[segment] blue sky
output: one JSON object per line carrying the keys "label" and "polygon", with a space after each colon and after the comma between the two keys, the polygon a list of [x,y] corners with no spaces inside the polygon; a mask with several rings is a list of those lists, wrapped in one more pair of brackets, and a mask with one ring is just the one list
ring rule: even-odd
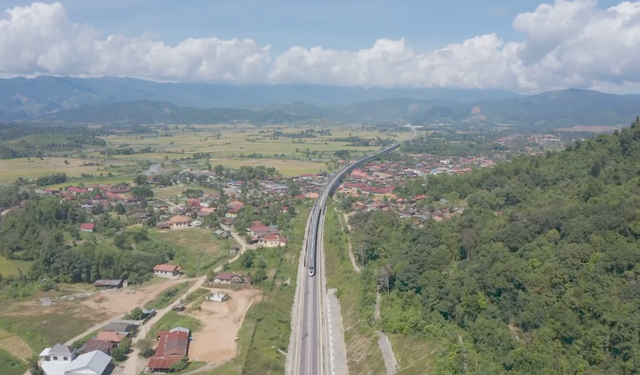
{"label": "blue sky", "polygon": [[93,76],[116,75],[167,81],[250,83],[318,83],[350,86],[471,88],[504,89],[527,93],[574,87],[614,92],[640,92],[640,0],[625,2],[613,0],[460,0],[456,1],[362,0],[187,0],[63,0],[58,3],[17,0],[0,0],[0,40],[0,77],[43,75]]}
{"label": "blue sky", "polygon": [[[310,48],[316,46],[335,49],[354,50],[370,47],[379,38],[404,39],[417,51],[439,48],[474,36],[493,33],[507,41],[522,41],[523,35],[513,30],[513,18],[521,12],[534,11],[542,0],[457,0],[453,1],[433,0],[323,0],[319,1],[299,0],[69,0],[63,2],[71,22],[88,23],[108,34],[124,34],[133,36],[148,32],[158,34],[165,43],[174,45],[187,38],[207,37],[253,39],[261,45],[270,44],[274,53],[278,54],[295,45]],[[30,5],[33,1],[0,0],[0,8],[5,9],[20,5]],[[610,0],[599,0],[598,7],[605,8],[618,2]]]}

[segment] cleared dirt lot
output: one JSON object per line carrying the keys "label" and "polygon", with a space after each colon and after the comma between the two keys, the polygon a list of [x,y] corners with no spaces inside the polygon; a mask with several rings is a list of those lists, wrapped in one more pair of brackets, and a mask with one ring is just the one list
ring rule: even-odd
{"label": "cleared dirt lot", "polygon": [[261,291],[248,289],[235,291],[226,289],[219,289],[211,288],[213,293],[221,291],[229,294],[230,299],[224,302],[216,302],[206,301],[202,303],[201,310],[191,314],[203,322],[203,326],[201,330],[192,334],[195,340],[191,343],[189,351],[189,359],[209,362],[216,364],[226,361],[236,356],[237,348],[236,338],[243,321],[245,314],[251,304],[259,302],[261,295]]}
{"label": "cleared dirt lot", "polygon": [[[129,312],[136,307],[141,307],[146,303],[152,300],[161,292],[171,286],[186,280],[174,280],[168,279],[160,283],[147,286],[136,289],[126,290],[127,289],[115,290],[108,290],[96,293],[95,297],[88,300],[83,301],[83,305],[92,309],[103,312],[108,317],[116,317]],[[102,301],[99,301],[100,296],[102,296]]]}
{"label": "cleared dirt lot", "polygon": [[[141,307],[147,302],[152,300],[162,291],[172,285],[186,281],[182,279],[178,280],[162,279],[156,283],[138,288],[99,291],[92,289],[76,290],[76,294],[68,293],[63,298],[51,296],[52,304],[48,306],[44,306],[37,300],[15,303],[2,312],[4,316],[36,315],[45,313],[64,313],[76,316],[82,316],[93,322],[97,322],[118,317],[127,313],[136,307]],[[50,295],[42,293],[38,298]]]}

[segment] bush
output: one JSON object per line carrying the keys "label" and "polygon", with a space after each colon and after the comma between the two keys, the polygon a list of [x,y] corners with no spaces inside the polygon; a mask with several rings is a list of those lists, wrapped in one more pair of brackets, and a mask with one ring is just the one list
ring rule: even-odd
{"label": "bush", "polygon": [[146,339],[142,339],[138,341],[137,345],[139,356],[146,358],[150,358],[151,357],[155,354],[155,350],[153,348],[153,342],[150,340]]}

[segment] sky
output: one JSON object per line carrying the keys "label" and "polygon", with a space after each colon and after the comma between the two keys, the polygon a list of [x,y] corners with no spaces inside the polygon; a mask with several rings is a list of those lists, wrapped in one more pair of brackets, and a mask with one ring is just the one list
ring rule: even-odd
{"label": "sky", "polygon": [[71,76],[126,76],[164,81],[206,82],[244,84],[260,83],[281,84],[302,83],[373,87],[437,87],[471,89],[498,89],[529,93],[569,88],[585,88],[621,93],[640,91],[640,2],[573,0],[540,1],[524,0],[459,0],[455,1],[385,0],[192,0],[186,1],[150,0],[74,0],[38,3],[15,0],[0,0],[0,77],[46,75]]}

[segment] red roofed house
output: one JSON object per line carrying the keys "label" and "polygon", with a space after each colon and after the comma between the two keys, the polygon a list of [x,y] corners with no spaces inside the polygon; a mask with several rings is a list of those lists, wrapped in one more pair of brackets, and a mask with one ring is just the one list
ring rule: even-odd
{"label": "red roofed house", "polygon": [[105,194],[107,198],[112,199],[110,200],[120,201],[124,201],[124,198],[115,193],[108,191]]}
{"label": "red roofed house", "polygon": [[278,247],[285,246],[286,244],[286,237],[280,236],[277,234],[273,234],[273,233],[265,236],[260,240],[260,244],[265,247]]}
{"label": "red roofed house", "polygon": [[81,231],[90,232],[94,232],[95,230],[95,223],[84,223],[80,225],[80,229]]}
{"label": "red roofed house", "polygon": [[270,234],[279,232],[277,228],[266,226],[261,224],[257,224],[248,228],[252,237],[261,237]]}
{"label": "red roofed house", "polygon": [[241,210],[242,210],[242,206],[236,205],[229,207],[227,212],[225,216],[228,218],[236,218]]}
{"label": "red roofed house", "polygon": [[191,221],[191,219],[187,217],[179,215],[177,215],[172,217],[166,222],[170,225],[171,229],[173,229],[188,228]]}
{"label": "red roofed house", "polygon": [[163,264],[159,264],[154,267],[154,273],[156,276],[163,277],[174,277],[178,275],[181,268],[175,265]]}
{"label": "red roofed house", "polygon": [[67,188],[67,191],[76,195],[80,194],[84,194],[88,193],[88,190],[83,188],[73,187],[74,186]]}
{"label": "red roofed house", "polygon": [[223,272],[215,276],[213,279],[214,284],[230,284],[232,283],[237,284],[244,283],[246,278],[242,275]]}
{"label": "red roofed house", "polygon": [[168,331],[162,331],[158,332],[157,337],[158,344],[156,348],[154,357],[151,358],[147,366],[147,372],[167,372],[171,370],[171,365],[178,362],[188,354],[189,338],[189,329],[180,327],[176,327]]}

